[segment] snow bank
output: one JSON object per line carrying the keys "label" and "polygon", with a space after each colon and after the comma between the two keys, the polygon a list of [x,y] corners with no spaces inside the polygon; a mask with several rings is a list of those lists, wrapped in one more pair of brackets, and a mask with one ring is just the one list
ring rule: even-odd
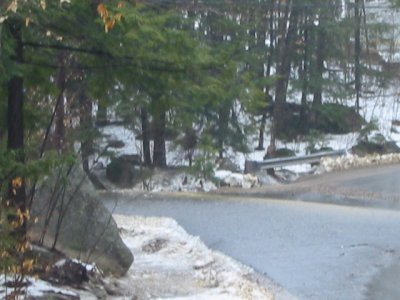
{"label": "snow bank", "polygon": [[326,172],[345,170],[352,168],[379,165],[392,164],[400,162],[400,154],[388,154],[382,155],[376,154],[360,157],[356,155],[348,154],[348,155],[335,158],[322,158],[320,165],[316,173],[319,174]]}
{"label": "snow bank", "polygon": [[[45,281],[37,279],[30,277],[26,277],[24,280],[27,286],[26,289],[22,288],[22,294],[16,297],[16,299],[28,299],[38,297],[42,297],[46,294],[56,294],[67,297],[78,298],[79,294],[65,287],[60,288],[56,287]],[[6,291],[5,285],[6,279],[4,275],[0,275],[0,299],[6,299],[6,296],[13,292],[14,288],[8,288]],[[7,281],[12,280],[12,278],[9,274],[9,277],[7,277]]]}
{"label": "snow bank", "polygon": [[[207,192],[212,191],[217,189],[214,183],[209,180],[202,178],[198,178],[192,175],[186,173],[170,174],[164,172],[160,172],[154,175],[149,181],[148,187],[150,191],[157,192],[167,192],[182,191],[191,192],[202,191]],[[139,188],[143,187],[139,184]]]}
{"label": "snow bank", "polygon": [[214,174],[214,177],[219,180],[222,184],[223,185],[233,187],[238,187],[246,189],[249,189],[255,186],[259,183],[257,176],[250,174],[233,173],[233,172],[225,170],[216,170]]}
{"label": "snow bank", "polygon": [[211,299],[220,300],[259,299],[274,299],[274,290],[281,289],[269,281],[268,288],[255,279],[255,272],[250,268],[245,266],[222,254],[212,251],[206,247],[198,237],[189,236],[174,220],[169,218],[133,217],[114,215],[116,221],[121,230],[122,238],[135,255],[135,262],[124,278],[119,281],[125,292],[125,296],[135,296],[141,299],[167,299],[202,300]]}

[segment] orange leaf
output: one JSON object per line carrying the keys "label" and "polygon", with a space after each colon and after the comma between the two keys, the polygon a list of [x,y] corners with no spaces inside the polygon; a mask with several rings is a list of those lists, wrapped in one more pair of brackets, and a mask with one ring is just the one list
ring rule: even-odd
{"label": "orange leaf", "polygon": [[106,31],[111,30],[113,27],[114,29],[115,23],[116,22],[114,18],[110,19],[110,20],[106,22],[105,27],[106,25]]}
{"label": "orange leaf", "polygon": [[107,9],[105,5],[102,3],[100,3],[97,8],[97,10],[101,17],[104,19],[108,18],[109,14]]}
{"label": "orange leaf", "polygon": [[12,180],[12,187],[14,188],[18,188],[22,186],[22,178],[20,177],[16,177],[16,178]]}

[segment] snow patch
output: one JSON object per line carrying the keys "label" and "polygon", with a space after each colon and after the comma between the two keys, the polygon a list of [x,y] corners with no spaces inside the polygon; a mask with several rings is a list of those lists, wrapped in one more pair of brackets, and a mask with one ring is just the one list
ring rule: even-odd
{"label": "snow patch", "polygon": [[320,165],[317,171],[317,175],[325,172],[329,172],[345,170],[352,168],[363,167],[367,166],[380,165],[400,163],[400,154],[388,154],[382,155],[376,154],[360,157],[356,155],[348,154],[348,155],[335,158],[322,158]]}
{"label": "snow patch", "polygon": [[[23,291],[24,293],[16,298],[16,300],[21,299],[28,299],[31,297],[41,297],[49,293],[62,295],[67,296],[75,297],[79,297],[79,294],[70,290],[67,288],[60,288],[56,287],[45,281],[37,279],[30,277],[26,277],[25,282],[27,283],[27,287]],[[6,279],[4,275],[0,275],[0,299],[6,299],[7,294],[6,293],[5,282],[6,284]],[[7,288],[7,293],[9,294],[13,292],[13,288]],[[7,278],[7,281],[13,278],[10,274]]]}
{"label": "snow patch", "polygon": [[[120,284],[125,286],[126,296],[135,295],[140,298],[144,297],[154,299],[183,299],[187,300],[212,299],[218,300],[261,299],[274,299],[274,294],[283,290],[267,278],[263,278],[263,284],[255,280],[256,276],[254,270],[237,262],[221,253],[213,251],[207,248],[198,237],[191,236],[173,219],[165,218],[113,215],[121,230],[123,239],[135,256],[135,263],[124,278],[120,280]],[[166,241],[158,251],[150,253],[142,250],[151,240],[162,239]]]}

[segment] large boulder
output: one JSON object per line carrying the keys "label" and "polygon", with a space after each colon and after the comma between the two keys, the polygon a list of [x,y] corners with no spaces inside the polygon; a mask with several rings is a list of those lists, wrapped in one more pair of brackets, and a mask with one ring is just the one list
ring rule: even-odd
{"label": "large boulder", "polygon": [[119,276],[124,275],[129,268],[133,261],[133,255],[123,242],[121,238],[116,224],[111,214],[98,199],[94,188],[81,167],[75,166],[67,178],[61,178],[56,172],[43,183],[36,194],[31,209],[31,220],[38,218],[37,222],[32,222],[29,227],[29,235],[33,241],[38,242],[48,247],[52,247],[56,238],[57,242],[55,248],[73,258],[77,258],[84,262],[95,263],[104,273]]}

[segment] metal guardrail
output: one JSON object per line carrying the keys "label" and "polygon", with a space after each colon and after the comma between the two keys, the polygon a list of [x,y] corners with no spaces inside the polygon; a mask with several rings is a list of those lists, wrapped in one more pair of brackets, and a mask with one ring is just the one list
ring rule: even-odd
{"label": "metal guardrail", "polygon": [[346,150],[339,150],[335,151],[328,151],[315,153],[313,154],[296,157],[292,157],[274,158],[265,160],[261,162],[257,161],[247,161],[246,159],[245,166],[245,174],[256,170],[265,169],[271,169],[291,165],[311,163],[316,163],[320,162],[320,159],[324,157],[330,157],[341,156],[346,154]]}

